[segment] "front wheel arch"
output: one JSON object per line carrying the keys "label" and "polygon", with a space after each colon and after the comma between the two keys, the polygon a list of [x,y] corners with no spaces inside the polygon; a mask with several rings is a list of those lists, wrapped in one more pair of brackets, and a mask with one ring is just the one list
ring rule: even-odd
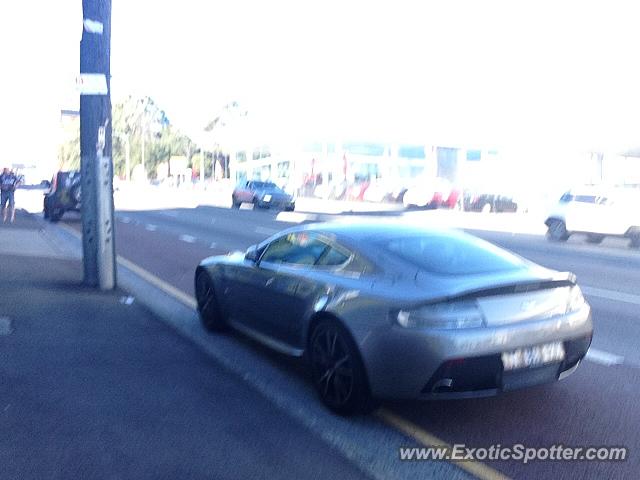
{"label": "front wheel arch", "polygon": [[[207,268],[198,265],[194,277],[194,289],[197,305],[197,310],[203,325],[208,331],[223,331],[227,329],[226,315],[220,303],[219,297],[216,291],[216,283]],[[200,304],[200,297],[198,294],[198,283],[203,276],[207,279],[203,280],[208,283],[212,293],[210,298],[213,303],[207,302],[205,307]],[[208,309],[209,315],[206,314]]]}

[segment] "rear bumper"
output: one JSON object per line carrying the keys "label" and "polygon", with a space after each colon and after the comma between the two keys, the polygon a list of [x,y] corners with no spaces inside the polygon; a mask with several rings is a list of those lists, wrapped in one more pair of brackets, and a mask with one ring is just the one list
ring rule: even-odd
{"label": "rear bumper", "polygon": [[295,208],[295,201],[291,200],[279,200],[265,201],[259,200],[256,205],[261,208],[274,208],[287,209],[291,210]]}
{"label": "rear bumper", "polygon": [[[563,378],[577,366],[588,350],[593,332],[590,309],[586,306],[580,311],[547,320],[518,323],[491,328],[479,328],[463,330],[413,330],[391,325],[371,332],[366,341],[359,343],[373,395],[382,398],[463,398],[495,395],[503,391],[551,382]],[[565,360],[561,363],[543,367],[544,371],[535,368],[505,373],[502,366],[501,354],[515,349],[562,340],[565,348]]]}
{"label": "rear bumper", "polygon": [[509,372],[503,370],[500,354],[463,359],[463,361],[443,362],[420,392],[420,397],[426,399],[446,399],[475,398],[491,396],[504,392],[552,382],[565,378],[575,371],[586,354],[591,343],[592,335],[563,341],[566,356],[563,362]]}

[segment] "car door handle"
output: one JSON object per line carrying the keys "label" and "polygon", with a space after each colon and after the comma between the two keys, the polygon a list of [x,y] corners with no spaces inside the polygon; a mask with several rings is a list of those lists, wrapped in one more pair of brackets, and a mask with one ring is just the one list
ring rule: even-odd
{"label": "car door handle", "polygon": [[275,278],[276,277],[272,277],[268,279],[267,279],[265,283],[265,286],[269,286],[274,282]]}

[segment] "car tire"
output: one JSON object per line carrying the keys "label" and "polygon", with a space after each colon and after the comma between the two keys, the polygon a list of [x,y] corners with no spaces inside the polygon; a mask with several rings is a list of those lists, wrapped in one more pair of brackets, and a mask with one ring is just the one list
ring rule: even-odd
{"label": "car tire", "polygon": [[77,183],[79,184],[77,184],[71,188],[70,193],[71,197],[75,202],[76,204],[80,204],[81,200],[81,184]]}
{"label": "car tire", "polygon": [[602,243],[605,238],[605,236],[600,234],[588,234],[586,238],[586,242],[593,244],[598,244]]}
{"label": "car tire", "polygon": [[350,415],[358,413],[369,413],[375,406],[369,388],[365,370],[358,348],[346,328],[334,319],[326,319],[317,323],[313,329],[309,338],[308,353],[312,380],[322,402],[331,410],[340,415]]}
{"label": "car tire", "polygon": [[223,331],[228,327],[220,309],[214,289],[213,283],[210,277],[205,271],[200,271],[196,277],[195,288],[199,315],[204,328],[209,331]]}
{"label": "car tire", "polygon": [[49,211],[49,215],[48,217],[51,222],[55,223],[61,220],[64,214],[64,210],[61,208],[54,208]]}
{"label": "car tire", "polygon": [[238,209],[241,207],[241,203],[243,202],[236,201],[238,200],[234,197],[232,197],[232,208]]}
{"label": "car tire", "polygon": [[565,222],[558,219],[554,219],[549,222],[548,227],[547,236],[549,240],[556,242],[562,242],[567,241],[570,235],[567,230]]}
{"label": "car tire", "polygon": [[630,239],[630,245],[629,243],[630,248],[636,249],[640,249],[640,232],[635,233],[631,234]]}

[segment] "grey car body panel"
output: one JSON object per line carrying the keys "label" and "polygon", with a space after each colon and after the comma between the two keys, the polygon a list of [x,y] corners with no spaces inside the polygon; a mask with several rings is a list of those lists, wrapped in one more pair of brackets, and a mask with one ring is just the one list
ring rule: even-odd
{"label": "grey car body panel", "polygon": [[[200,267],[208,271],[219,295],[224,313],[247,334],[255,333],[254,338],[265,336],[273,340],[270,346],[286,353],[297,355],[304,353],[311,323],[318,314],[330,315],[339,319],[351,334],[359,349],[367,372],[372,393],[378,397],[415,398],[441,363],[448,359],[498,353],[522,347],[589,335],[593,330],[589,305],[572,314],[559,314],[554,308],[562,295],[568,296],[569,286],[576,282],[572,274],[552,271],[523,260],[522,266],[509,271],[472,275],[443,275],[426,272],[397,259],[368,244],[363,257],[375,266],[369,271],[358,274],[339,270],[266,264],[245,259],[244,252],[202,260]],[[399,326],[396,321],[397,311],[435,302],[476,295],[487,322],[484,327],[460,329],[409,329]],[[272,240],[290,232],[305,230],[316,231],[329,241],[335,241],[360,255],[363,249],[356,246],[364,239],[340,235],[341,227],[323,229],[314,225],[290,228],[258,244],[258,252]],[[485,296],[487,288],[514,287],[519,293]],[[554,283],[558,282],[559,288],[553,289]]]}

